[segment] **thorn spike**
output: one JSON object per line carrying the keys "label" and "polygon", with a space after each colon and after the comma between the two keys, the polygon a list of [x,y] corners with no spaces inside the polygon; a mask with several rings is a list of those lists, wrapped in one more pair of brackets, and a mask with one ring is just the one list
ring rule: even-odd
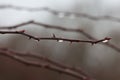
{"label": "thorn spike", "polygon": [[56,38],[55,34],[53,34],[53,38]]}

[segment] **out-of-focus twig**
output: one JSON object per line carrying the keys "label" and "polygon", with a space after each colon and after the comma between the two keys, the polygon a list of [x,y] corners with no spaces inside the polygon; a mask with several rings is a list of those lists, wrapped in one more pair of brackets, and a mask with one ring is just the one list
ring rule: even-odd
{"label": "out-of-focus twig", "polygon": [[21,30],[19,31],[0,31],[0,34],[19,34],[25,36],[26,36],[30,39],[33,39],[38,41],[43,40],[55,40],[59,42],[64,42],[64,41],[72,43],[75,42],[80,42],[87,43],[91,43],[92,45],[95,44],[102,42],[106,42],[104,41],[108,42],[111,38],[107,38],[107,37],[103,39],[99,40],[82,40],[74,39],[60,38],[56,37],[54,33],[52,37],[39,37],[33,36],[29,34],[25,33],[25,30]]}
{"label": "out-of-focus twig", "polygon": [[[69,75],[80,79],[81,80],[94,80],[85,73],[81,70],[77,68],[75,68],[68,66],[64,65],[49,59],[39,55],[39,56],[32,53],[24,53],[11,50],[7,48],[0,48],[0,55],[6,56],[10,58],[26,65],[35,66],[36,67],[40,67],[55,71]],[[36,58],[35,59],[37,58],[38,59],[40,59],[37,61],[33,61],[25,59],[24,57]],[[42,63],[38,61],[41,60],[44,62]]]}
{"label": "out-of-focus twig", "polygon": [[42,27],[46,28],[59,30],[71,32],[75,32],[83,34],[85,36],[90,39],[93,39],[93,37],[88,34],[83,30],[81,29],[77,29],[67,28],[60,26],[51,25],[39,22],[38,22],[31,20],[29,21],[24,22],[11,26],[0,26],[0,29],[3,29],[1,30],[6,29],[4,30],[9,29],[14,29],[25,26],[25,25],[34,24],[39,26]]}
{"label": "out-of-focus twig", "polygon": [[20,6],[13,5],[9,5],[3,4],[5,5],[0,5],[0,9],[9,9],[22,10],[30,11],[34,12],[39,11],[46,11],[51,13],[57,16],[61,16],[64,17],[64,16],[73,18],[74,17],[81,17],[96,21],[101,20],[109,20],[117,22],[120,22],[120,18],[115,17],[106,15],[104,16],[96,16],[85,13],[79,13],[81,12],[77,13],[71,12],[59,11],[52,9],[48,7],[43,7],[31,8]]}

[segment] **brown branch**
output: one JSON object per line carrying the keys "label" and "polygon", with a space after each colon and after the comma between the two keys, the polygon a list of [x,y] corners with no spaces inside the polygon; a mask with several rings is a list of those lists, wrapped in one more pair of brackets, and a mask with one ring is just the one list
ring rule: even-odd
{"label": "brown branch", "polygon": [[30,21],[25,22],[18,24],[17,24],[13,26],[1,26],[0,29],[13,29],[21,27],[25,25],[33,24],[43,27],[51,29],[61,30],[62,31],[75,32],[80,33],[87,37],[87,38],[92,39],[94,40],[95,39],[83,30],[81,29],[77,29],[65,28],[61,26],[58,26],[46,24],[38,22],[36,22],[32,20]]}
{"label": "brown branch", "polygon": [[11,9],[20,10],[33,11],[46,11],[51,13],[57,16],[59,16],[61,14],[64,16],[72,17],[70,16],[78,17],[82,17],[92,20],[96,21],[101,20],[109,20],[117,22],[120,22],[120,18],[115,17],[106,15],[104,16],[94,16],[89,14],[83,13],[76,13],[72,12],[58,11],[54,10],[47,7],[43,7],[37,8],[39,7],[35,8],[31,8],[19,6],[13,5],[0,5],[0,9]]}
{"label": "brown branch", "polygon": [[43,40],[55,40],[59,42],[64,42],[64,41],[72,43],[75,42],[79,43],[78,42],[89,43],[93,44],[91,45],[96,44],[101,42],[105,42],[105,43],[109,41],[111,38],[107,38],[107,37],[103,39],[99,40],[80,40],[74,39],[60,38],[56,37],[53,33],[53,36],[51,37],[36,37],[29,34],[25,33],[25,30],[20,30],[22,31],[0,31],[0,34],[18,34],[28,37],[29,39],[33,39],[38,41]]}
{"label": "brown branch", "polygon": [[34,22],[32,21],[28,21],[26,22],[22,22],[24,23],[17,24],[13,26],[1,26],[0,29],[13,29],[27,25],[31,24],[32,23]]}
{"label": "brown branch", "polygon": [[11,9],[20,10],[33,11],[49,11],[50,9],[46,7],[34,8],[30,8],[18,6],[10,5],[0,5],[0,9],[6,9],[10,8]]}
{"label": "brown branch", "polygon": [[[81,29],[77,29],[65,28],[61,26],[58,26],[50,25],[38,22],[32,21],[28,21],[26,22],[22,22],[24,23],[17,24],[13,26],[4,26],[0,27],[0,29],[3,29],[1,30],[6,29],[13,29],[21,27],[25,25],[33,24],[38,25],[38,26],[47,28],[51,29],[55,29],[63,31],[74,32],[75,32],[79,33],[83,35],[89,39],[94,40],[98,40],[83,30]],[[111,43],[105,43],[107,44],[103,44],[113,49],[118,52],[120,52],[120,48],[115,45]]]}
{"label": "brown branch", "polygon": [[60,67],[66,69],[67,68],[82,74],[85,76],[86,76],[88,75],[84,72],[79,68],[79,69],[74,67],[66,66],[68,65],[63,65],[59,63],[49,59],[45,57],[39,55],[35,55],[35,52],[34,54],[29,52],[25,53],[16,52],[7,48],[1,47],[0,50],[9,52],[16,55],[24,57],[29,57],[37,59],[46,61]]}
{"label": "brown branch", "polygon": [[[39,55],[39,56],[32,53],[26,53],[18,52],[11,50],[7,48],[0,48],[0,55],[6,56],[10,58],[26,65],[34,66],[37,67],[41,67],[51,70],[66,74],[80,79],[81,80],[94,80],[86,74],[81,70],[77,68],[70,67],[56,62],[44,57]],[[43,61],[44,63],[45,64],[38,62],[40,61],[32,61],[22,58],[24,57],[28,57],[33,58],[37,59],[36,58]]]}

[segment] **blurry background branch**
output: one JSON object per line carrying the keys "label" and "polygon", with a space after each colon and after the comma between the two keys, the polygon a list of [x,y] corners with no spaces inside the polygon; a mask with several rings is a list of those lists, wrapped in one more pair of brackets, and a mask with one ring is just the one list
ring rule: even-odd
{"label": "blurry background branch", "polygon": [[71,18],[79,17],[83,17],[88,19],[97,21],[100,20],[109,20],[117,22],[120,22],[120,18],[115,17],[107,15],[101,16],[96,16],[85,13],[77,13],[71,12],[59,11],[46,7],[42,7],[38,8],[40,7],[35,8],[31,8],[19,6],[13,5],[0,5],[0,9],[11,9],[20,10],[33,11],[46,11],[51,13],[55,15],[61,17],[65,17],[63,16]]}
{"label": "blurry background branch", "polygon": [[38,25],[38,26],[47,28],[52,29],[62,30],[62,31],[75,32],[80,33],[87,37],[87,38],[95,40],[94,39],[94,38],[84,31],[85,30],[79,29],[65,28],[66,27],[52,25],[46,24],[39,22],[37,22],[32,20],[30,21],[22,22],[22,23],[11,26],[0,26],[0,29],[13,29],[21,27],[25,25],[33,24]]}
{"label": "blurry background branch", "polygon": [[[0,48],[0,55],[6,56],[12,59],[24,64],[28,66],[32,66],[44,68],[51,70],[56,71],[60,73],[63,73],[77,78],[81,80],[94,80],[91,78],[84,72],[80,69],[79,68],[71,67],[58,63],[47,58],[39,55],[36,55],[32,53],[26,53],[18,52],[11,50],[7,48]],[[38,59],[38,61],[35,61],[31,60],[33,61],[24,58],[24,57],[35,58],[33,59]],[[43,62],[41,62],[42,59]]]}

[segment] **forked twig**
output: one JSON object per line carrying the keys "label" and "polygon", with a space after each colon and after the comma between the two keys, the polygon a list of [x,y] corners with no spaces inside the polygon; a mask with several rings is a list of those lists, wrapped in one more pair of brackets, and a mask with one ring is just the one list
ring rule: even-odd
{"label": "forked twig", "polygon": [[[81,80],[94,80],[90,77],[85,73],[81,70],[77,68],[70,67],[56,62],[44,57],[39,55],[39,56],[32,53],[26,53],[18,52],[11,50],[7,48],[0,48],[0,55],[6,56],[10,58],[26,65],[34,66],[37,67],[41,67],[51,70],[55,71],[69,75],[70,75],[77,78]],[[35,58],[40,59],[37,61],[31,61],[23,58],[26,57],[34,58],[37,59]],[[41,60],[45,63],[40,63],[39,61],[40,60]]]}

